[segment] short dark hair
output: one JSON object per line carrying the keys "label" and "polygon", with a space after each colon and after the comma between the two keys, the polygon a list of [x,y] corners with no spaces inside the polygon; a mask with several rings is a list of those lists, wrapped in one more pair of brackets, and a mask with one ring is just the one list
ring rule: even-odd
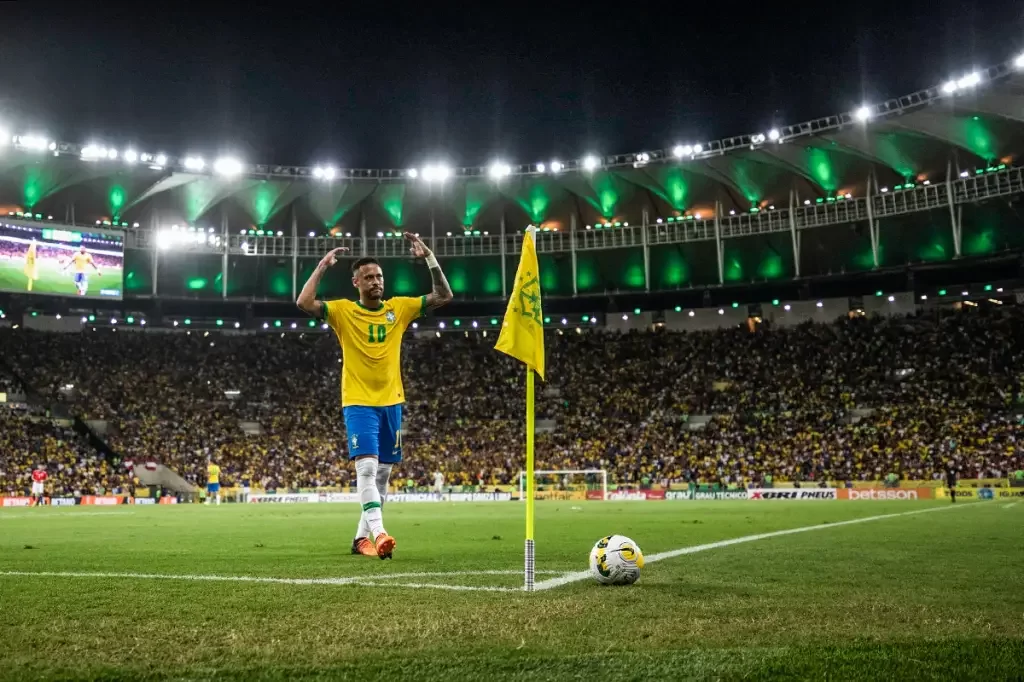
{"label": "short dark hair", "polygon": [[359,271],[362,266],[370,264],[376,265],[380,265],[378,260],[373,257],[363,257],[358,259],[353,263],[352,268],[352,272],[354,276]]}

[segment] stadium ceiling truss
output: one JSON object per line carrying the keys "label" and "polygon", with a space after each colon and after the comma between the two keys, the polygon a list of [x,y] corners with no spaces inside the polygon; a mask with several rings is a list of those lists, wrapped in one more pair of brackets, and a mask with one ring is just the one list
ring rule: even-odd
{"label": "stadium ceiling truss", "polygon": [[174,224],[174,246],[209,253],[300,258],[319,256],[333,246],[348,246],[354,253],[386,257],[406,257],[401,230],[425,233],[439,257],[492,256],[517,254],[526,224],[541,225],[537,249],[543,253],[643,247],[647,269],[650,246],[714,240],[721,282],[724,239],[789,231],[796,257],[804,229],[860,223],[869,227],[874,260],[877,267],[880,219],[936,209],[947,212],[956,257],[960,255],[962,205],[1024,192],[1024,171],[1013,163],[1024,142],[1024,55],[1017,60],[965,75],[946,84],[851,112],[755,134],[664,150],[565,162],[556,174],[533,165],[453,169],[446,181],[424,179],[424,171],[365,169],[332,170],[328,179],[323,168],[213,163],[213,173],[198,171],[197,158],[167,159],[131,152],[134,163],[126,165],[123,152],[56,142],[30,136],[14,136],[14,149],[0,147],[0,205],[8,208],[9,219],[57,213],[57,221],[73,225],[106,226],[142,226],[124,231],[126,248],[159,250]]}

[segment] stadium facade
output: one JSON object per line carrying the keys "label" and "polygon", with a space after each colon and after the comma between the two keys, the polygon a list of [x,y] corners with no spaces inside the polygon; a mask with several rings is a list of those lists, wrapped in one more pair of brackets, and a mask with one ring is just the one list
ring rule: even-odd
{"label": "stadium facade", "polygon": [[[1010,291],[1020,278],[1024,231],[1024,168],[1015,165],[1024,134],[1024,65],[1019,59],[926,90],[848,113],[755,134],[660,150],[572,161],[450,169],[434,165],[414,170],[306,168],[213,161],[16,136],[0,153],[0,212],[11,226],[45,223],[70,229],[124,232],[124,302],[95,303],[100,318],[113,311],[239,319],[296,318],[291,302],[322,254],[339,245],[383,261],[390,295],[415,294],[430,288],[425,270],[409,260],[401,232],[407,229],[425,238],[441,260],[457,298],[451,315],[487,315],[501,309],[494,304],[510,292],[524,228],[537,225],[543,288],[552,314],[602,314],[633,309],[668,310],[901,291],[937,294],[948,285],[999,281]],[[5,302],[7,309],[59,310],[62,303],[24,296]],[[350,297],[351,285],[342,273],[324,282],[323,296]]]}

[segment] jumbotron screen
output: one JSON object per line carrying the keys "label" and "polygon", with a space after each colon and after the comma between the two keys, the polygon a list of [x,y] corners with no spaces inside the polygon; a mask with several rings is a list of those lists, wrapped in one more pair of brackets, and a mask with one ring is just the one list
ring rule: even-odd
{"label": "jumbotron screen", "polygon": [[122,235],[92,230],[84,231],[63,227],[55,227],[2,224],[0,228],[0,290],[23,293],[122,299],[123,293],[124,252]]}

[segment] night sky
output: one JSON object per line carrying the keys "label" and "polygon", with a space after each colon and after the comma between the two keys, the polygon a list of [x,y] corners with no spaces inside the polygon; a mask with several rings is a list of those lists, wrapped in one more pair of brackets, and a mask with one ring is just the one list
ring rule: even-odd
{"label": "night sky", "polygon": [[97,142],[171,154],[232,152],[246,161],[308,165],[328,161],[344,167],[408,167],[439,159],[457,165],[483,165],[498,157],[514,163],[636,151],[751,132],[834,113],[934,85],[959,72],[1000,62],[1024,50],[1024,4],[1003,0],[900,2],[859,1],[851,4],[812,3],[807,11],[766,11],[778,3],[676,3],[673,10],[637,10],[643,3],[590,4],[581,12],[534,9],[527,4],[471,3],[456,12],[429,9],[429,5],[334,3],[338,10],[292,12],[290,3],[214,4],[191,13],[121,2],[113,15],[78,3],[3,3],[0,49],[0,124],[15,132],[42,132],[66,142]]}

